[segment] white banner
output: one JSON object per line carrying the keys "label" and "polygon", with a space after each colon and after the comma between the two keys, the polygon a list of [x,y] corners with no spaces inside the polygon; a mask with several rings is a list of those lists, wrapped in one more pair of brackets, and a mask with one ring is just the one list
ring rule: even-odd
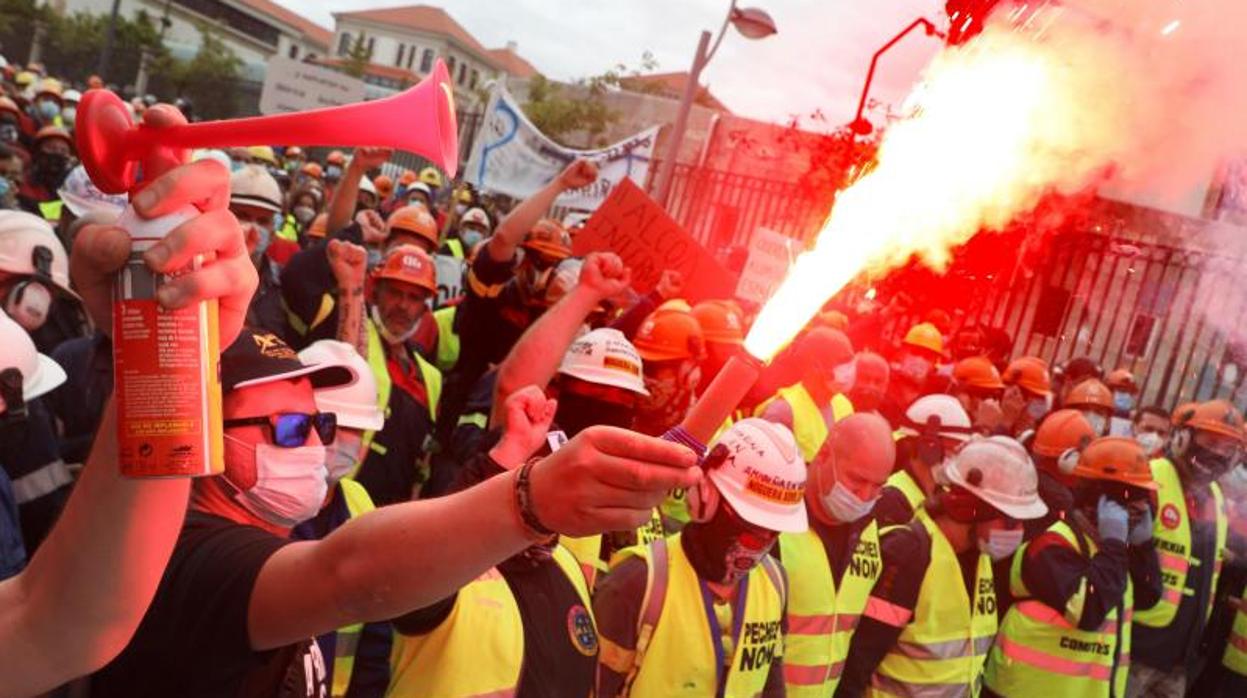
{"label": "white banner", "polygon": [[275,56],[268,61],[259,106],[261,114],[276,114],[336,106],[362,101],[364,97],[364,82],[342,73],[323,67],[279,56]]}
{"label": "white banner", "polygon": [[653,127],[601,150],[577,150],[563,147],[542,134],[527,118],[506,88],[500,85],[493,90],[463,178],[483,190],[525,199],[551,181],[575,158],[587,158],[599,164],[599,179],[590,186],[566,192],[556,200],[556,205],[585,210],[595,210],[619,181],[628,177],[644,188],[659,127]]}
{"label": "white banner", "polygon": [[739,278],[736,293],[737,298],[761,304],[768,300],[787,273],[789,266],[801,250],[799,245],[795,240],[766,228],[758,228],[754,232],[750,240],[747,262]]}
{"label": "white banner", "polygon": [[437,276],[437,293],[434,302],[434,308],[439,308],[463,294],[463,281],[465,273],[465,261],[449,255],[435,254],[433,259]]}

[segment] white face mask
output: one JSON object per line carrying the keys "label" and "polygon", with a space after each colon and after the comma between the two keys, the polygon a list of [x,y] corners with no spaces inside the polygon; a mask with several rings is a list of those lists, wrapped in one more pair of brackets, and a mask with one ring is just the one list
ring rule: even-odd
{"label": "white face mask", "polygon": [[283,448],[264,443],[252,445],[226,433],[227,457],[231,457],[228,451],[235,450],[232,457],[241,459],[254,458],[257,482],[250,489],[237,491],[235,498],[243,507],[266,522],[279,527],[290,528],[315,516],[322,506],[328,490],[325,447],[320,445]]}
{"label": "white face mask", "polygon": [[850,361],[839,365],[833,369],[833,378],[841,392],[849,392],[855,384],[856,376],[856,361]]}
{"label": "white face mask", "polygon": [[349,429],[338,427],[333,445],[326,447],[326,466],[328,474],[328,481],[330,488],[349,474],[360,461],[360,454],[363,440],[362,435]]}
{"label": "white face mask", "polygon": [[1148,456],[1153,456],[1159,453],[1164,443],[1164,439],[1160,434],[1153,432],[1142,432],[1135,436],[1137,442],[1143,449]]}
{"label": "white face mask", "polygon": [[987,540],[977,539],[979,549],[982,553],[986,554],[994,561],[1000,561],[1012,555],[1021,546],[1024,531],[1021,527],[1013,529],[990,529]]}
{"label": "white face mask", "polygon": [[1107,425],[1107,419],[1102,415],[1093,411],[1088,410],[1083,412],[1083,414],[1097,436],[1106,433],[1105,428]]}
{"label": "white face mask", "polygon": [[14,285],[5,302],[5,310],[21,327],[29,332],[33,332],[41,328],[46,322],[52,300],[51,293],[45,285],[37,281],[29,280],[20,282]]}

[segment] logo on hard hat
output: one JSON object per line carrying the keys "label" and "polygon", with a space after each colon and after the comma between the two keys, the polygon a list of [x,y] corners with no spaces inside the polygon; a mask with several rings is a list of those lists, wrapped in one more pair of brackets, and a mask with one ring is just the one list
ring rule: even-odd
{"label": "logo on hard hat", "polygon": [[1178,528],[1181,522],[1181,515],[1175,505],[1167,502],[1161,510],[1160,517],[1162,524],[1168,529],[1172,530]]}
{"label": "logo on hard hat", "polygon": [[413,254],[403,255],[402,263],[404,267],[407,267],[418,271],[422,265],[422,261],[418,255]]}
{"label": "logo on hard hat", "polygon": [[747,481],[745,489],[765,500],[780,504],[789,505],[799,503],[803,500],[804,490],[803,484],[796,483],[771,476],[749,467],[746,471]]}
{"label": "logo on hard hat", "polygon": [[607,355],[603,359],[603,367],[608,369],[617,370],[627,373],[634,376],[640,376],[642,372],[640,366],[633,362],[621,358]]}
{"label": "logo on hard hat", "polygon": [[567,626],[571,640],[577,651],[586,656],[595,656],[598,652],[598,638],[591,617],[584,606],[576,604],[569,611],[567,618]]}

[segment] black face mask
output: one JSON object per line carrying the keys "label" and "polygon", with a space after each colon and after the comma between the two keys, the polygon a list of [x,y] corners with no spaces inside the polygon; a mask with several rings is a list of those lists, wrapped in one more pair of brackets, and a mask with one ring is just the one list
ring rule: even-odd
{"label": "black face mask", "polygon": [[1201,483],[1208,483],[1219,478],[1230,470],[1236,461],[1232,458],[1219,454],[1192,441],[1186,453],[1186,459],[1191,465],[1190,471],[1193,477]]}
{"label": "black face mask", "polygon": [[742,544],[742,539],[752,535],[742,528],[721,498],[719,505],[708,522],[691,524],[684,529],[685,550],[694,569],[701,578],[707,581],[730,585],[745,577],[773,546],[773,542],[764,549],[752,549]]}
{"label": "black face mask", "polygon": [[70,169],[70,160],[68,156],[58,153],[41,153],[34,161],[31,174],[35,181],[47,190],[52,191],[59,189]]}
{"label": "black face mask", "polygon": [[558,397],[558,405],[554,422],[571,438],[588,427],[598,425],[618,427],[628,429],[633,425],[634,412],[633,408],[575,394],[564,392]]}

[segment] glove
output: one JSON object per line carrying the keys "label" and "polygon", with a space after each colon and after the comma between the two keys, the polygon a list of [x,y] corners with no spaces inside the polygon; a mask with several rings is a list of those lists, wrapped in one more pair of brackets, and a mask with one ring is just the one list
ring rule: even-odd
{"label": "glove", "polygon": [[1124,543],[1127,537],[1128,521],[1128,514],[1125,508],[1116,502],[1102,495],[1098,503],[1097,514],[1097,524],[1100,537],[1104,540],[1116,540]]}
{"label": "glove", "polygon": [[1145,544],[1152,539],[1154,523],[1151,509],[1150,507],[1145,510],[1144,515],[1130,528],[1127,542],[1133,546],[1140,546]]}

